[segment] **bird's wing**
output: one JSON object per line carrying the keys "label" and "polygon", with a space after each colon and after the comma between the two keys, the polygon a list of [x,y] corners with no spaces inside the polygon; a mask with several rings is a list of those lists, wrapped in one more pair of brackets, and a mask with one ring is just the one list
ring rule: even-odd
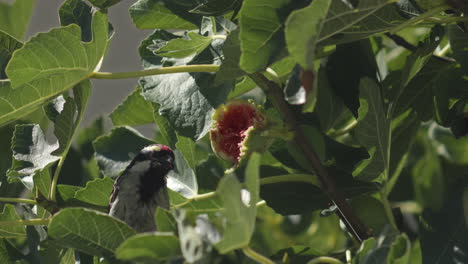
{"label": "bird's wing", "polygon": [[128,173],[130,166],[130,164],[116,179],[114,183],[113,188],[110,199],[110,203],[113,203],[115,200],[117,196],[119,191],[119,187],[121,183],[121,181],[125,178]]}

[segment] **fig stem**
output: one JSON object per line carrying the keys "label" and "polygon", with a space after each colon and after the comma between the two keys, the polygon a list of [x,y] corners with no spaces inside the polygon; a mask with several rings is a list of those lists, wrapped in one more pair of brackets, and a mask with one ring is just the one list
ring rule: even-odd
{"label": "fig stem", "polygon": [[337,214],[344,223],[349,231],[357,241],[362,242],[371,236],[371,230],[364,225],[360,219],[356,216],[351,207],[345,199],[345,197],[341,191],[336,187],[335,179],[321,163],[312,145],[310,145],[293,112],[285,100],[281,88],[275,83],[269,80],[263,75],[260,73],[249,74],[249,76],[265,93],[269,97],[273,104],[282,115],[286,124],[295,134],[293,140],[302,151],[313,167],[321,183],[323,190],[337,207]]}

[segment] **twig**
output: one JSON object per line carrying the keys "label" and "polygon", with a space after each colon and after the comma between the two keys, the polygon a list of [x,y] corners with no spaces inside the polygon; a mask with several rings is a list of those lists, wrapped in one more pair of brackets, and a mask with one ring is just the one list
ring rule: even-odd
{"label": "twig", "polygon": [[294,114],[285,101],[280,87],[273,82],[268,80],[266,77],[259,73],[255,73],[248,76],[262,89],[272,101],[278,111],[282,113],[284,120],[291,130],[295,132],[294,141],[301,149],[305,156],[309,161],[314,169],[321,183],[323,190],[334,203],[337,207],[338,214],[349,230],[358,241],[361,242],[370,237],[371,232],[354,213],[351,207],[346,201],[344,195],[337,188],[333,176],[329,174],[327,169],[322,165],[312,145],[310,145]]}
{"label": "twig", "polygon": [[[417,49],[417,47],[407,41],[403,38],[398,35],[387,32],[385,35],[394,41],[397,45],[401,46],[410,51],[416,51]],[[452,63],[457,61],[455,59],[443,56],[439,56],[434,54],[432,56],[436,59],[446,62],[449,62]]]}
{"label": "twig", "polygon": [[247,247],[242,248],[243,253],[253,260],[259,263],[264,264],[274,264],[274,262],[266,257],[262,255],[250,248],[251,247],[245,246]]}

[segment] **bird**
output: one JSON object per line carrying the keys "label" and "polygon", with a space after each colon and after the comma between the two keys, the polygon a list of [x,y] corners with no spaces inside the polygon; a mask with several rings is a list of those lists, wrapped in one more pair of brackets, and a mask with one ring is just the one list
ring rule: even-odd
{"label": "bird", "polygon": [[175,169],[175,158],[174,153],[170,147],[160,144],[153,144],[143,148],[133,159],[123,172],[119,175],[114,184],[110,199],[109,208],[109,215],[121,220],[125,222],[137,232],[139,233],[156,231],[157,228],[155,223],[154,216],[157,207],[169,210],[170,206],[166,180],[169,172]]}

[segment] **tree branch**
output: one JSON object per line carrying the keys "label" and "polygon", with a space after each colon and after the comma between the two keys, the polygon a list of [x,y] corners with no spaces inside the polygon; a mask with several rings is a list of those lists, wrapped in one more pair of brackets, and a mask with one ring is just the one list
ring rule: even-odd
{"label": "tree branch", "polygon": [[321,183],[323,191],[324,191],[337,207],[338,214],[347,227],[349,231],[360,243],[371,236],[371,230],[366,227],[354,213],[351,207],[346,201],[342,192],[337,189],[334,178],[321,163],[312,145],[310,145],[294,114],[287,103],[285,102],[281,88],[273,82],[267,79],[266,77],[259,73],[249,74],[249,76],[259,87],[263,89],[277,109],[283,116],[284,120],[290,129],[296,133],[293,140],[302,151],[314,169]]}

